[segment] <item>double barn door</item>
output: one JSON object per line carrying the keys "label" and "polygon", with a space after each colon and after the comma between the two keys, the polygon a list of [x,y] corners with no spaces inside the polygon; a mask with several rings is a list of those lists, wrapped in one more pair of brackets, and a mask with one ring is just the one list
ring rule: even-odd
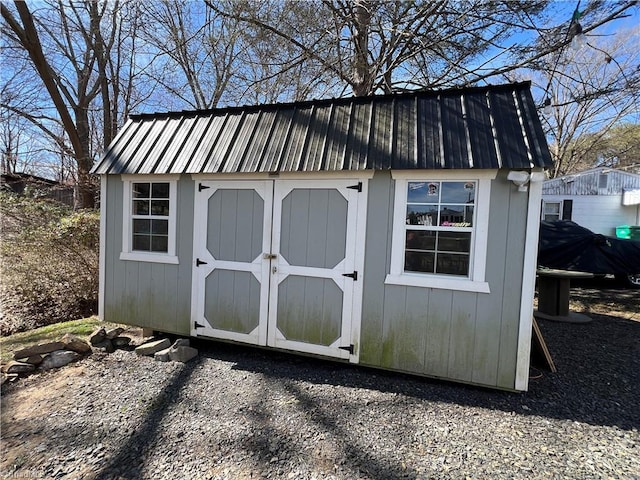
{"label": "double barn door", "polygon": [[358,280],[355,268],[357,209],[362,184],[352,180],[266,180],[262,181],[196,181],[194,260],[193,334],[347,359],[353,350],[352,325],[354,306],[354,283]]}

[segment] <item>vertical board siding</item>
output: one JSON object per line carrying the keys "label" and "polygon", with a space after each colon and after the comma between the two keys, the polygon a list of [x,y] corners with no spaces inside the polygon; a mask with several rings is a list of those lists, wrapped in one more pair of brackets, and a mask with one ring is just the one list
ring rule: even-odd
{"label": "vertical board siding", "polygon": [[[479,384],[497,385],[500,345],[497,341],[502,322],[502,302],[498,302],[495,298],[503,298],[505,286],[504,279],[505,271],[508,267],[504,260],[506,251],[509,247],[507,236],[507,222],[497,219],[508,219],[510,193],[508,188],[493,188],[491,194],[491,210],[492,220],[490,226],[488,243],[491,247],[487,250],[487,265],[491,265],[495,268],[487,268],[486,279],[490,287],[491,295],[478,295],[477,310],[481,316],[477,319],[480,327],[476,329],[474,347],[474,367],[472,381]],[[506,174],[499,172],[498,181],[506,181]]]}
{"label": "vertical board siding", "polygon": [[215,269],[207,277],[205,281],[205,317],[212,328],[239,333],[248,334],[258,327],[260,314],[260,283],[251,272],[234,271]]}
{"label": "vertical board siding", "polygon": [[523,250],[528,195],[518,191],[506,179],[506,172],[501,172],[492,183],[486,278],[491,290],[490,294],[390,285],[384,285],[384,278],[389,271],[390,237],[379,233],[391,230],[393,180],[387,172],[377,172],[369,184],[369,206],[365,260],[361,348],[359,361],[363,364],[451,379],[463,382],[514,389],[523,259]]}
{"label": "vertical board siding", "polygon": [[176,247],[180,265],[140,262],[119,260],[122,247],[123,207],[123,185],[120,176],[108,176],[107,185],[107,221],[106,232],[107,236],[105,258],[105,292],[104,321],[134,325],[185,335],[189,334],[191,283],[193,215],[193,183],[188,177],[182,177],[178,183],[176,209],[178,207]]}
{"label": "vertical board siding", "polygon": [[382,359],[382,344],[383,314],[385,299],[384,281],[390,265],[391,237],[392,227],[391,220],[393,209],[393,200],[394,196],[393,183],[389,172],[382,171],[376,173],[369,183],[369,195],[366,228],[367,232],[366,239],[362,317],[360,347],[360,362],[369,365],[381,365]]}
{"label": "vertical board siding", "polygon": [[514,388],[515,382],[515,371],[519,328],[520,306],[523,273],[525,236],[528,205],[528,195],[518,191],[517,187],[509,182],[503,182],[508,185],[510,193],[508,217],[502,220],[507,224],[507,248],[504,254],[504,292],[502,298],[502,320],[500,332],[500,349],[497,384],[502,387]]}
{"label": "vertical board siding", "polygon": [[341,337],[343,293],[332,279],[315,278],[290,275],[278,285],[277,328],[287,340],[304,342],[318,345],[329,346]]}

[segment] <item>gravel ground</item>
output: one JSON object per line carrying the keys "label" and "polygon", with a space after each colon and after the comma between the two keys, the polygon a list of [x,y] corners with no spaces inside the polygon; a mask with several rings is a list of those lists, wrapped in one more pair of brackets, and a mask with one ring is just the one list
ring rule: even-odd
{"label": "gravel ground", "polygon": [[198,359],[187,364],[163,363],[122,350],[110,355],[95,354],[78,363],[53,372],[34,375],[2,388],[2,459],[0,475],[10,478],[118,479],[244,479],[255,478],[312,479],[519,479],[619,479],[640,479],[640,319],[637,314],[640,294],[633,294],[630,304],[615,316],[591,313],[595,321],[580,325],[540,321],[540,325],[559,372],[531,368],[530,392],[522,394],[494,391],[237,346],[209,342],[196,345],[202,350]]}

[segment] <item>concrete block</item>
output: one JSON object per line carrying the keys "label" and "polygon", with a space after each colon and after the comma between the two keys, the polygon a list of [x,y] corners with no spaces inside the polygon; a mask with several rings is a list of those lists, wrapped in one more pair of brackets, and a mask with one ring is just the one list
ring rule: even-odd
{"label": "concrete block", "polygon": [[156,361],[169,362],[170,360],[170,353],[171,347],[167,348],[159,351],[154,354],[154,358]]}
{"label": "concrete block", "polygon": [[145,355],[149,356],[154,354],[159,351],[170,347],[171,343],[168,337],[160,340],[154,341],[138,346],[135,350],[136,354],[141,355]]}
{"label": "concrete block", "polygon": [[188,346],[179,346],[176,348],[171,348],[169,354],[171,361],[176,361],[185,363],[196,357],[198,354],[198,350],[192,347]]}

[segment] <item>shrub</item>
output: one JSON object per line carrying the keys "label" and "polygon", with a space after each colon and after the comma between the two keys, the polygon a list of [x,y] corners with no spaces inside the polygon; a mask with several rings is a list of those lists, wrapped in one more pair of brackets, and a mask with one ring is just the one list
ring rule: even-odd
{"label": "shrub", "polygon": [[49,200],[26,197],[0,191],[0,206],[2,230],[2,242],[0,246],[0,273],[2,281],[0,288],[0,334],[4,335],[58,322],[82,317],[95,313],[97,309],[98,283],[99,212],[91,210],[74,211],[69,207]]}

